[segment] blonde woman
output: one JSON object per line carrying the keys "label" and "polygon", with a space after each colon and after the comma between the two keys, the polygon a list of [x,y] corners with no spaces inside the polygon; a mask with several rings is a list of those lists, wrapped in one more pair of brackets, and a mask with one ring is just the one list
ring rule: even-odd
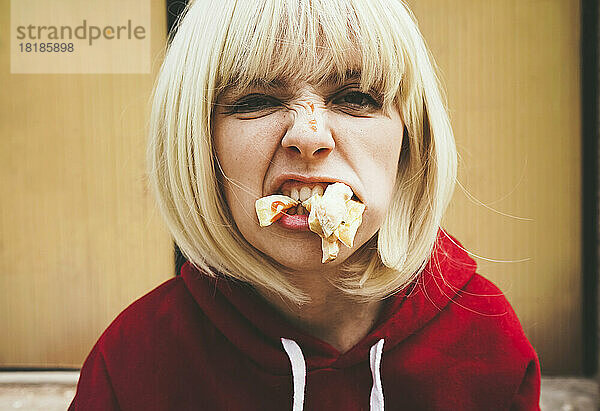
{"label": "blonde woman", "polygon": [[[540,374],[538,359],[509,303],[495,286],[475,273],[475,264],[457,241],[440,228],[441,218],[452,193],[456,174],[456,152],[452,132],[432,60],[410,11],[400,0],[197,0],[188,7],[164,60],[155,89],[148,155],[151,185],[172,236],[188,260],[180,274],[144,296],[121,313],[99,339],[84,364],[72,410],[384,410],[465,410],[538,409]],[[351,221],[356,232],[348,240],[341,234]]]}

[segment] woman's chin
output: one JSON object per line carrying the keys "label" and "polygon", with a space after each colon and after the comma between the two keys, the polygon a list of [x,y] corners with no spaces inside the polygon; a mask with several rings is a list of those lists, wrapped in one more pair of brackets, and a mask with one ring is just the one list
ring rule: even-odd
{"label": "woman's chin", "polygon": [[270,238],[260,238],[267,241],[254,242],[254,246],[260,251],[281,265],[293,271],[307,271],[322,270],[337,265],[344,250],[340,250],[340,254],[336,260],[323,264],[322,259],[321,239],[314,233],[308,232],[297,236],[295,238],[290,236],[286,237],[273,236]]}
{"label": "woman's chin", "polygon": [[320,238],[318,242],[318,247],[306,247],[291,249],[284,249],[272,250],[268,254],[280,264],[294,271],[326,271],[334,268],[344,262],[351,254],[353,250],[347,249],[341,249],[345,246],[341,245],[337,258],[324,264],[322,261],[323,254],[320,245]]}
{"label": "woman's chin", "polygon": [[338,241],[339,249],[337,257],[323,264],[323,255],[321,238],[315,233],[308,231],[299,231],[293,232],[274,225],[267,227],[253,230],[245,235],[246,240],[258,250],[281,265],[293,271],[317,271],[322,272],[334,270],[346,260],[367,240],[359,232],[355,239],[354,247],[350,248]]}

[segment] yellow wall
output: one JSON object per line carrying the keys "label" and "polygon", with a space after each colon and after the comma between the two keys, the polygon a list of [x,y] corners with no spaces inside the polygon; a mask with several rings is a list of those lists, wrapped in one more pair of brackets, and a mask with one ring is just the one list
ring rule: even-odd
{"label": "yellow wall", "polygon": [[[420,24],[423,34],[439,64],[447,89],[452,122],[460,156],[459,180],[464,189],[458,187],[444,225],[472,252],[485,258],[477,258],[479,272],[493,281],[504,291],[519,315],[525,331],[540,356],[543,373],[581,373],[581,238],[581,142],[580,131],[579,2],[568,0],[512,0],[492,1],[470,0],[408,0]],[[511,261],[516,262],[494,262],[487,259]]]}
{"label": "yellow wall", "polygon": [[0,273],[0,367],[79,367],[95,341],[114,317],[131,302],[173,274],[173,254],[171,241],[146,188],[145,175],[146,124],[149,111],[149,97],[165,43],[166,29],[164,0],[152,0],[152,74],[10,74],[9,47],[9,0],[0,0],[0,25],[2,32],[0,47],[0,82],[2,86],[0,118],[0,179],[0,224],[2,228]]}

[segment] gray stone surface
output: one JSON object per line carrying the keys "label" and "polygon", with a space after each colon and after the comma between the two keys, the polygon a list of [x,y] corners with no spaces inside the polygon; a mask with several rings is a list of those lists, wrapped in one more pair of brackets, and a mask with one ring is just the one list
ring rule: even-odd
{"label": "gray stone surface", "polygon": [[[18,410],[37,411],[65,411],[74,396],[76,384],[68,382],[68,378],[57,376],[52,377],[51,373],[46,373],[35,383],[35,376],[27,377],[11,378],[10,373],[0,373],[0,411]],[[599,403],[598,387],[594,379],[545,377],[542,381],[542,388],[541,409],[545,411],[595,411],[600,409]],[[13,379],[20,382],[9,382]]]}
{"label": "gray stone surface", "polygon": [[540,404],[542,410],[559,411],[596,411],[600,409],[599,404],[599,400],[598,385],[595,379],[573,378],[547,377],[542,378],[542,392]]}
{"label": "gray stone surface", "polygon": [[37,384],[33,385],[15,384],[0,384],[0,410],[4,411],[13,410],[40,411],[51,411],[66,410],[68,406],[75,394],[75,386],[71,385],[57,384]]}

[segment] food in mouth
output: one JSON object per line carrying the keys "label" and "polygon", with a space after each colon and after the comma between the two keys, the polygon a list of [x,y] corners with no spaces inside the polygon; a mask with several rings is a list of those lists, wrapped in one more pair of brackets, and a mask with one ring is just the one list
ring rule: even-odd
{"label": "food in mouth", "polygon": [[255,204],[257,215],[261,226],[266,227],[281,218],[289,209],[301,215],[308,211],[308,228],[321,237],[322,249],[322,264],[336,259],[339,252],[339,241],[348,247],[352,247],[355,235],[362,221],[362,216],[366,207],[361,203],[352,199],[353,193],[350,187],[342,183],[335,183],[328,186],[321,196],[320,190],[315,190],[310,197],[306,199],[299,205],[299,201],[285,195],[272,195],[258,199]]}
{"label": "food in mouth", "polygon": [[270,195],[272,196],[263,197],[256,200],[255,205],[256,210],[260,226],[265,227],[270,225],[281,217],[285,211],[298,204],[299,204],[299,201],[283,195]]}

